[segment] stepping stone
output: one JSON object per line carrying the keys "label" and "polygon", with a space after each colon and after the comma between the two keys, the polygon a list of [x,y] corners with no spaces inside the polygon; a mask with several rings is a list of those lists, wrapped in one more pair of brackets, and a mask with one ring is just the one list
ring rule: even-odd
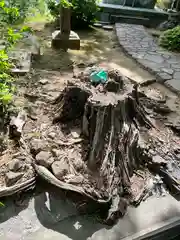
{"label": "stepping stone", "polygon": [[103,29],[106,30],[110,31],[114,29],[113,26],[109,25],[105,25],[104,24]]}
{"label": "stepping stone", "polygon": [[102,28],[102,24],[100,23],[94,23],[93,26],[95,27]]}

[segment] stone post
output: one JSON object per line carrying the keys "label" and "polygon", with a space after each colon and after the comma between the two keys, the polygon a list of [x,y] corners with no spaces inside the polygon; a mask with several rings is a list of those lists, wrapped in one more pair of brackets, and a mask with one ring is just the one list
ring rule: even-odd
{"label": "stone post", "polygon": [[80,41],[79,37],[75,32],[71,31],[71,8],[65,8],[61,6],[60,13],[60,32],[59,30],[52,33],[52,47],[56,49],[62,49],[67,50],[68,48],[73,49],[79,50],[80,48]]}
{"label": "stone post", "polygon": [[71,29],[71,10],[72,9],[68,8],[61,7],[60,12],[60,23],[61,35],[66,35],[64,36],[69,37]]}

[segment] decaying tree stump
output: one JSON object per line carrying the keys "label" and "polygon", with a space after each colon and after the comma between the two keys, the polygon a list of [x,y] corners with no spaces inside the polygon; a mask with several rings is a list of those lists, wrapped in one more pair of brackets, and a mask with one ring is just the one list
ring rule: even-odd
{"label": "decaying tree stump", "polygon": [[[63,152],[64,156],[59,160],[60,167],[63,171],[60,178],[55,172],[52,167],[48,169],[44,167],[35,164],[36,173],[52,184],[63,189],[80,195],[96,203],[96,209],[101,209],[104,214],[106,224],[112,224],[121,216],[125,214],[128,204],[138,205],[149,192],[148,178],[152,171],[162,177],[168,187],[180,192],[177,175],[172,172],[172,166],[178,170],[178,164],[175,164],[172,156],[180,152],[178,142],[173,136],[166,137],[166,129],[162,128],[158,129],[156,124],[152,123],[147,111],[154,112],[155,115],[163,113],[163,116],[171,112],[163,99],[157,100],[150,98],[143,92],[139,91],[138,86],[116,71],[110,71],[108,81],[104,84],[97,84],[93,86],[87,77],[76,82],[76,84],[68,84],[54,103],[55,116],[53,122],[55,124],[59,122],[69,127],[68,122],[71,122],[71,126],[75,123],[80,123],[82,132],[80,140],[73,145],[71,140],[69,143],[61,141],[58,144]],[[138,174],[139,169],[143,172]],[[76,154],[71,157],[72,153]]]}
{"label": "decaying tree stump", "polygon": [[[57,115],[54,119],[54,122],[60,121],[65,122],[77,119],[78,118],[82,119],[82,130],[84,137],[88,139],[88,153],[83,160],[87,163],[87,167],[96,181],[96,198],[107,199],[111,202],[111,207],[108,212],[107,221],[110,221],[120,215],[123,215],[127,206],[127,202],[123,200],[125,195],[130,194],[130,179],[133,175],[133,171],[142,163],[142,151],[139,142],[139,128],[142,126],[149,128],[153,127],[144,110],[139,101],[137,89],[137,86],[133,86],[126,78],[125,82],[115,74],[114,79],[119,85],[120,93],[109,92],[103,93],[98,91],[96,87],[85,85],[77,85],[67,86],[64,90],[61,95],[56,101],[56,111]],[[84,189],[84,191],[88,191],[88,189]]]}

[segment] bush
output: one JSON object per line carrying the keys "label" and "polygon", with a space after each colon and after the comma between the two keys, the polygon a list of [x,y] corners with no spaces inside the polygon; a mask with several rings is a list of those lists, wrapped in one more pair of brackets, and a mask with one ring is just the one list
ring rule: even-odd
{"label": "bush", "polygon": [[[96,16],[97,11],[98,13],[98,8],[96,4],[98,2],[95,0],[71,0],[72,8],[71,21],[71,25],[72,29],[80,29],[88,27],[90,25],[95,22]],[[48,3],[48,7],[50,11],[51,14],[56,18],[58,18],[60,13],[60,3],[55,0],[50,0]]]}
{"label": "bush", "polygon": [[[8,7],[8,3],[3,0],[0,0],[0,14],[1,38],[4,42],[4,48],[0,50],[0,114],[6,112],[12,100],[14,89],[13,85],[12,84],[13,79],[11,75],[11,71],[12,63],[9,58],[8,55],[9,51],[11,51],[13,47],[23,36],[24,32],[31,30],[27,27],[23,27],[19,30],[13,29],[13,27],[12,23],[16,22],[16,20],[19,16],[19,12],[18,8],[14,7]],[[11,27],[8,26],[11,25]]]}
{"label": "bush", "polygon": [[174,51],[180,52],[180,26],[179,26],[175,27],[175,28],[164,31],[164,33],[160,36],[159,41],[160,46],[161,46],[169,50]]}

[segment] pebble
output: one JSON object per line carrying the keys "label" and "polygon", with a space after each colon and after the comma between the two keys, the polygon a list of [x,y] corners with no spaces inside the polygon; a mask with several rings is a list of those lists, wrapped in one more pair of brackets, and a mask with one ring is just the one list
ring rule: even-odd
{"label": "pebble", "polygon": [[61,155],[62,151],[55,148],[54,147],[51,151],[54,157],[59,157]]}
{"label": "pebble", "polygon": [[42,85],[46,85],[48,82],[48,80],[46,79],[42,79],[38,82],[42,84]]}
{"label": "pebble", "polygon": [[71,134],[73,138],[79,138],[81,134],[81,129],[79,128],[75,128],[71,130]]}
{"label": "pebble", "polygon": [[22,164],[20,160],[18,159],[13,159],[10,163],[9,161],[8,167],[10,170],[15,172],[19,170],[22,166]]}
{"label": "pebble", "polygon": [[39,139],[33,139],[30,144],[31,153],[37,155],[40,151],[44,150],[47,146],[47,145],[46,141]]}
{"label": "pebble", "polygon": [[56,135],[57,134],[53,132],[49,132],[51,133],[48,133],[48,137],[52,139],[54,139]]}
{"label": "pebble", "polygon": [[52,166],[52,171],[56,178],[57,177],[59,180],[63,180],[62,179],[68,172],[69,167],[66,161],[56,161],[52,164],[51,168]]}
{"label": "pebble", "polygon": [[43,151],[39,152],[36,156],[36,163],[38,163],[38,164],[43,166],[47,168],[49,168],[52,164],[54,162],[54,158],[53,158],[51,153],[50,152]]}

